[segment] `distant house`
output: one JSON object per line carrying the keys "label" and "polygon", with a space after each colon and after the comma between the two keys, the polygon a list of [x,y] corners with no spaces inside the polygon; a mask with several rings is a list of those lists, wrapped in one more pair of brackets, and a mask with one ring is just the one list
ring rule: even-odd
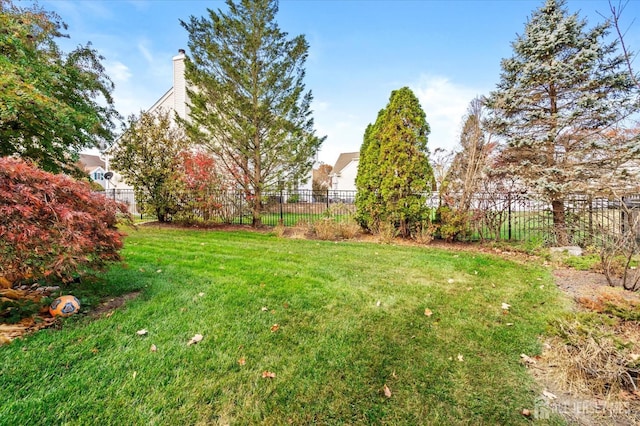
{"label": "distant house", "polygon": [[332,180],[331,187],[332,190],[343,191],[356,191],[356,179],[359,161],[359,152],[351,152],[349,153],[341,153],[336,162],[330,175]]}
{"label": "distant house", "polygon": [[106,171],[106,166],[104,161],[97,155],[84,154],[80,154],[79,162],[82,168],[90,177],[93,181],[99,184],[104,188],[106,188],[106,181],[104,175]]}

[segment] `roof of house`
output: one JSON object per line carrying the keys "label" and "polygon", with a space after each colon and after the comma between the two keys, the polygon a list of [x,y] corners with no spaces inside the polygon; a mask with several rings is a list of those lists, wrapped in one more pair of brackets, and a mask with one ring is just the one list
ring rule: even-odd
{"label": "roof of house", "polygon": [[98,155],[84,154],[80,154],[79,162],[87,172],[91,172],[97,168],[100,167],[104,169],[105,167],[105,163]]}
{"label": "roof of house", "polygon": [[338,158],[333,168],[332,173],[337,174],[341,172],[348,164],[355,160],[359,160],[359,152],[351,152],[349,153],[341,153]]}

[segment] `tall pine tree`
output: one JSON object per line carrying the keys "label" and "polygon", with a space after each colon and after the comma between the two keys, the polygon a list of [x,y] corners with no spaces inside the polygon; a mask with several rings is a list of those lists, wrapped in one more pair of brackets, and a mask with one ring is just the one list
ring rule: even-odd
{"label": "tall pine tree", "polygon": [[185,76],[189,86],[187,90],[190,103],[190,114],[185,126],[192,138],[209,148],[216,156],[221,164],[252,201],[253,225],[261,225],[262,192],[283,182],[294,185],[301,181],[311,170],[313,160],[323,140],[315,135],[310,107],[312,96],[310,91],[305,92],[303,80],[305,75],[304,65],[308,54],[309,45],[302,35],[292,38],[280,30],[275,20],[279,2],[273,0],[242,0],[237,3],[227,0],[228,12],[208,10],[208,18],[191,17],[189,21],[181,23],[189,33],[189,47],[192,55],[186,62]]}
{"label": "tall pine tree", "polygon": [[415,94],[409,88],[405,87],[392,92],[388,105],[379,113],[375,124],[368,127],[364,138],[356,183],[358,191],[357,204],[359,220],[362,224],[371,229],[384,222],[392,223],[401,235],[407,237],[426,218],[427,212],[425,197],[433,189],[433,173],[429,162],[427,145],[429,130],[425,115]]}
{"label": "tall pine tree", "polygon": [[547,0],[542,7],[534,12],[525,27],[524,33],[513,44],[514,56],[502,61],[501,79],[495,91],[490,94],[487,104],[493,113],[492,123],[494,130],[506,142],[501,161],[508,166],[510,171],[552,204],[554,228],[558,243],[562,245],[569,243],[569,235],[565,213],[565,199],[568,194],[578,191],[589,191],[598,186],[596,182],[604,172],[618,170],[626,161],[638,156],[638,140],[613,139],[614,132],[635,109],[632,80],[623,67],[625,58],[617,52],[617,43],[607,43],[608,22],[587,30],[587,23],[576,14],[569,14],[564,0]]}

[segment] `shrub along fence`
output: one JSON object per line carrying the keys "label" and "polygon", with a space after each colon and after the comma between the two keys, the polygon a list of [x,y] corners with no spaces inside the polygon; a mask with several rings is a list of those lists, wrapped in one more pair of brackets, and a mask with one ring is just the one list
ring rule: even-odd
{"label": "shrub along fence", "polygon": [[[458,234],[458,239],[471,241],[492,240],[533,241],[552,245],[555,241],[551,205],[527,193],[506,192],[502,193],[476,193],[470,205],[466,229]],[[305,190],[289,191],[264,192],[262,219],[263,225],[274,226],[280,223],[286,226],[292,226],[302,222],[313,222],[321,218],[329,217],[339,221],[351,219],[355,212],[355,191],[328,190],[322,191]],[[627,196],[617,200],[576,194],[565,198],[565,211],[566,227],[572,244],[584,246],[592,244],[594,236],[628,231],[640,211],[640,195]],[[210,194],[207,203],[184,201],[181,212],[175,215],[173,219],[191,222],[211,222],[235,224],[250,224],[252,220],[250,204],[242,191],[222,191]],[[111,190],[105,192],[105,196],[128,204],[131,214],[141,214],[141,210],[136,201],[133,190]],[[425,203],[432,211],[431,219],[436,220],[438,208],[446,204],[437,192],[424,197]]]}

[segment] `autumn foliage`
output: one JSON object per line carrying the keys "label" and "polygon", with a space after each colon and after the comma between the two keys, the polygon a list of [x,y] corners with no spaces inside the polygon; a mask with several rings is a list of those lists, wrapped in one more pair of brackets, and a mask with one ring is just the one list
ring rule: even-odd
{"label": "autumn foliage", "polygon": [[103,269],[107,263],[120,260],[118,251],[122,246],[122,235],[116,227],[118,212],[126,213],[126,207],[91,191],[88,185],[64,175],[55,175],[41,170],[22,160],[6,157],[0,159],[0,287],[9,287],[23,280],[37,280],[45,278],[56,278],[62,281],[67,281],[86,272]]}

